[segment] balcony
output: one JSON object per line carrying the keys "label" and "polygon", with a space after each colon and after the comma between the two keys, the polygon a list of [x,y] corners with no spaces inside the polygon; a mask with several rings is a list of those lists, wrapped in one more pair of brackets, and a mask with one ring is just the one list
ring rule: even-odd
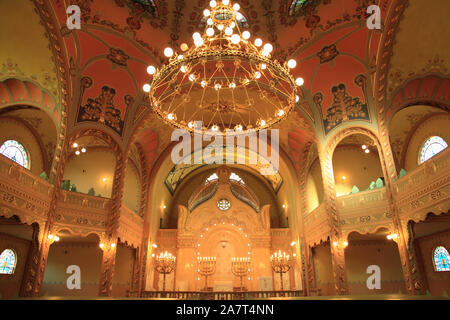
{"label": "balcony", "polygon": [[89,195],[80,193],[62,190],[62,199],[57,204],[55,227],[56,231],[61,230],[67,230],[76,235],[85,236],[92,233],[98,234],[99,238],[105,231],[106,220],[111,207],[111,200],[104,198]]}
{"label": "balcony", "polygon": [[8,158],[0,154],[0,214],[7,217],[17,215],[23,223],[31,224],[37,222],[42,228],[47,218],[50,207],[50,203],[54,186],[41,178],[36,176],[30,171],[24,168]]}
{"label": "balcony", "polygon": [[127,207],[122,203],[120,218],[119,223],[118,235],[121,241],[121,242],[125,242],[129,245],[135,247],[141,246],[143,230],[144,220],[136,213]]}
{"label": "balcony", "polygon": [[388,227],[388,228],[392,226],[392,215],[391,215],[387,199],[386,188],[385,187],[377,189],[365,191],[354,194],[343,196],[337,198],[337,204],[341,222],[342,230],[345,236],[352,231],[357,231],[361,233],[369,233],[374,232],[381,226]]}
{"label": "balcony", "polygon": [[438,214],[449,211],[450,207],[450,150],[446,149],[411,172],[404,176],[394,183],[394,196],[399,209],[399,213],[402,220],[413,220],[417,222],[426,218],[426,215],[431,212]]}
{"label": "balcony", "polygon": [[306,242],[310,244],[318,244],[322,241],[326,241],[329,235],[330,231],[330,226],[329,226],[325,203],[322,203],[315,209],[309,213],[304,216],[304,223],[305,229],[306,235],[305,233]]}

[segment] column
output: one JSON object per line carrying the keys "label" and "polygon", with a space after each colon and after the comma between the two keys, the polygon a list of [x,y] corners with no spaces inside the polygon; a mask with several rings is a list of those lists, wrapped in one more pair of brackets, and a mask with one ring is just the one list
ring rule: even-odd
{"label": "column", "polygon": [[348,287],[345,264],[345,248],[342,244],[344,240],[342,237],[340,220],[337,207],[335,184],[332,160],[332,153],[328,150],[324,151],[322,150],[319,154],[319,158],[321,166],[322,175],[324,186],[324,201],[328,218],[328,222],[330,229],[330,241],[332,264],[333,274],[336,294],[340,295],[344,295],[348,294]]}

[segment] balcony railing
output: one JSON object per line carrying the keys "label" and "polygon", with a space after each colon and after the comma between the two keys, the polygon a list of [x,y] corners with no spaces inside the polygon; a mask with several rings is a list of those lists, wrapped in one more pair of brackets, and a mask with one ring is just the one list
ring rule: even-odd
{"label": "balcony railing", "polygon": [[224,292],[205,292],[183,291],[145,291],[140,294],[136,291],[127,291],[127,297],[154,299],[169,299],[192,300],[254,300],[278,298],[300,297],[305,296],[304,291],[298,290],[293,290],[291,291],[254,291],[234,292],[230,291]]}
{"label": "balcony railing", "polygon": [[121,209],[119,229],[118,230],[118,234],[122,242],[126,242],[130,245],[137,247],[141,245],[143,229],[144,220],[135,212],[130,209],[124,204],[122,204]]}
{"label": "balcony railing", "polygon": [[6,157],[0,154],[0,206],[4,215],[8,217],[14,215],[19,216],[20,220],[25,223],[36,223],[43,224],[47,218],[50,206],[50,201],[53,190],[53,185],[41,178],[36,176],[30,171]]}

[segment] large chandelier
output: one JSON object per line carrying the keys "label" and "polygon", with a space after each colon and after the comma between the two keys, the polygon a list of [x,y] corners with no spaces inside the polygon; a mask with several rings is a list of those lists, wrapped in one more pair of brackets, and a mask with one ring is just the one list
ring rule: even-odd
{"label": "large chandelier", "polygon": [[185,129],[191,132],[223,134],[228,133],[242,133],[268,128],[285,118],[298,101],[297,86],[301,86],[304,82],[302,78],[294,79],[289,69],[296,68],[297,62],[293,59],[282,64],[270,58],[274,47],[269,43],[265,43],[260,39],[251,40],[251,35],[249,31],[241,29],[239,22],[243,16],[239,11],[240,7],[237,3],[233,4],[228,0],[212,0],[204,11],[206,26],[203,35],[198,32],[193,33],[193,47],[182,43],[179,54],[169,47],[164,50],[164,55],[170,59],[159,68],[150,65],[146,70],[153,78],[150,84],[145,84],[143,90],[148,93],[154,111],[166,122],[174,127]]}

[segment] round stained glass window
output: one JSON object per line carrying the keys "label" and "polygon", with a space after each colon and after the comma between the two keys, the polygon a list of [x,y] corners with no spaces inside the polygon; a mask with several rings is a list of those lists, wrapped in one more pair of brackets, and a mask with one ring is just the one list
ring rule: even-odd
{"label": "round stained glass window", "polygon": [[434,136],[427,139],[422,148],[420,154],[419,164],[421,164],[426,161],[433,157],[440,152],[447,148],[448,146],[445,140],[438,136]]}
{"label": "round stained glass window", "polygon": [[29,161],[27,153],[23,145],[20,143],[14,140],[7,140],[1,145],[0,150],[0,154],[1,154],[7,157],[22,166],[26,168],[29,168]]}
{"label": "round stained glass window", "polygon": [[217,202],[217,204],[218,208],[223,211],[225,211],[229,209],[231,205],[230,201],[226,199],[222,199]]}

